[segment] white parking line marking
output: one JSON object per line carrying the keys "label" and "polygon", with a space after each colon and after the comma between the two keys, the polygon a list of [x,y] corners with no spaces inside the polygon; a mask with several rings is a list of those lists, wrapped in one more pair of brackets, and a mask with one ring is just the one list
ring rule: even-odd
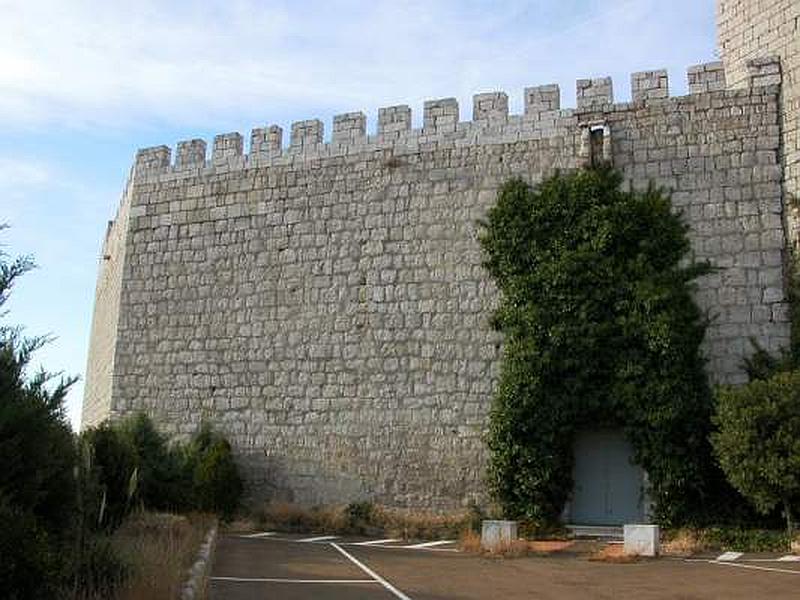
{"label": "white parking line marking", "polygon": [[260,533],[256,533],[239,536],[241,537],[251,539],[262,538],[272,536],[277,534],[274,532],[258,532]]}
{"label": "white parking line marking", "polygon": [[253,582],[303,584],[375,584],[379,582],[373,579],[343,580],[338,579],[334,580],[312,579],[294,579],[272,578],[249,578],[235,577],[213,576],[210,580],[234,582]]}
{"label": "white parking line marking", "polygon": [[684,559],[685,562],[701,562],[716,565],[738,568],[782,573],[800,576],[800,571],[789,570],[787,569],[782,569],[771,567],[765,567],[753,565],[738,563],[713,560],[703,559]]}
{"label": "white parking line marking", "polygon": [[353,543],[352,545],[361,546],[368,546],[385,544],[398,542],[403,540],[398,539],[391,538],[387,539],[375,540]]}
{"label": "white parking line marking", "polygon": [[304,543],[308,543],[326,541],[336,539],[340,536],[319,536],[315,537],[297,540],[299,542]]}
{"label": "white parking line marking", "polygon": [[741,559],[742,562],[765,563],[776,562],[800,562],[800,556],[788,555],[783,557],[761,558],[748,558],[746,557]]}
{"label": "white parking line marking", "polygon": [[725,552],[717,557],[715,560],[717,561],[724,562],[734,561],[740,558],[744,554],[740,552]]}
{"label": "white parking line marking", "polygon": [[404,546],[404,548],[411,549],[418,549],[433,548],[431,547],[455,543],[451,540],[439,540],[441,541],[426,542],[412,545]]}
{"label": "white parking line marking", "polygon": [[411,600],[411,598],[406,595],[388,582],[379,575],[335,543],[329,544],[338,551],[385,588],[394,595],[401,600]]}

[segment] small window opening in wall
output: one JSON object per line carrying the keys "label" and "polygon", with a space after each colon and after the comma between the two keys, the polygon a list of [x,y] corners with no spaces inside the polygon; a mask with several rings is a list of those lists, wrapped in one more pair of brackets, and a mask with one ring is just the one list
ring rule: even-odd
{"label": "small window opening in wall", "polygon": [[591,167],[599,167],[603,162],[604,131],[602,127],[595,127],[590,130],[590,149]]}

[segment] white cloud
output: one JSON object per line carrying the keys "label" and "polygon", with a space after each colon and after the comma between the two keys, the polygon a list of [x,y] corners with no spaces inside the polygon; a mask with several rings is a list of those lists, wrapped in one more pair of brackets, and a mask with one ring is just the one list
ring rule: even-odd
{"label": "white cloud", "polygon": [[30,160],[0,156],[0,190],[12,190],[22,188],[40,188],[49,184],[52,180],[52,172],[49,166],[34,160]]}
{"label": "white cloud", "polygon": [[[281,2],[252,0],[166,3],[143,0],[128,4],[83,0],[0,0],[0,121],[7,125],[60,125],[129,127],[162,122],[193,125],[240,115],[268,121],[274,113],[307,119],[306,109],[346,111],[446,94],[466,98],[479,89],[506,86],[511,96],[522,96],[522,87],[562,77],[565,84],[583,75],[601,74],[647,53],[661,62],[665,27],[679,27],[681,11],[697,15],[695,0],[681,0],[667,4],[653,0],[553,0],[493,2],[469,1]],[[682,29],[685,44],[692,22]],[[680,54],[680,46],[672,45],[668,52]]]}

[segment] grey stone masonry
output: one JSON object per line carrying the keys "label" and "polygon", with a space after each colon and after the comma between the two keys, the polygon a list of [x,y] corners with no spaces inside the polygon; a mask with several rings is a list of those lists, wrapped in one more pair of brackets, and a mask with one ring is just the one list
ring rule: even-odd
{"label": "grey stone masonry", "polygon": [[780,58],[776,56],[765,57],[748,60],[747,65],[750,87],[756,86],[779,85],[782,83],[781,64]]}
{"label": "grey stone masonry", "polygon": [[690,67],[688,71],[688,80],[690,93],[694,94],[707,92],[724,90],[726,87],[726,76],[724,66],[722,62],[711,62]]}
{"label": "grey stone masonry", "polygon": [[[800,249],[800,2],[796,0],[717,0],[718,43],[721,57],[725,65],[728,83],[732,88],[781,83],[782,98],[780,116],[782,135],[781,147],[785,203],[783,215],[788,238],[795,253]],[[775,62],[775,58],[780,59],[780,66]]]}
{"label": "grey stone masonry", "polygon": [[169,167],[171,162],[171,149],[167,146],[162,145],[150,148],[141,149],[136,153],[135,164],[136,168],[140,170],[144,170],[161,169]]}
{"label": "grey stone masonry", "polygon": [[378,118],[378,134],[385,139],[396,139],[403,133],[411,129],[411,109],[406,105],[399,105],[390,107],[380,108]]}
{"label": "grey stone masonry", "polygon": [[487,93],[477,94],[473,96],[473,121],[487,120],[488,121],[505,121],[509,115],[508,97],[506,93],[502,92],[491,92]]}
{"label": "grey stone masonry", "polygon": [[524,92],[525,109],[525,115],[537,117],[542,113],[560,110],[560,87],[556,84],[549,84],[549,85],[530,87],[526,88]]}
{"label": "grey stone masonry", "polygon": [[177,144],[176,166],[179,168],[184,167],[204,166],[206,158],[206,144],[205,140],[199,139],[193,139],[186,141],[182,141]]}
{"label": "grey stone masonry", "polygon": [[291,146],[283,150],[268,130],[255,130],[249,154],[206,162],[203,141],[181,143],[173,166],[164,146],[140,152],[117,216],[109,228],[100,263],[87,376],[83,427],[143,410],[152,415],[160,429],[174,438],[186,438],[207,420],[230,440],[254,501],[277,499],[313,505],[369,500],[395,505],[446,509],[485,499],[484,479],[487,457],[484,436],[502,353],[502,340],[489,324],[498,294],[482,265],[477,224],[495,203],[498,189],[513,176],[533,184],[556,172],[575,170],[594,158],[612,159],[628,186],[641,190],[652,184],[670,190],[674,209],[684,215],[694,256],[711,261],[719,269],[697,281],[696,301],[711,318],[703,348],[712,381],[733,384],[746,380],[741,361],[752,353],[751,337],[772,352],[788,344],[788,307],[783,285],[784,230],[779,85],[762,86],[758,76],[742,89],[713,91],[649,101],[611,104],[611,81],[597,80],[581,87],[580,108],[561,108],[555,86],[527,89],[524,114],[498,119],[482,117],[503,114],[506,100],[498,93],[478,101],[477,120],[461,122],[455,99],[426,102],[423,129],[412,128],[408,106],[380,109],[377,132],[364,137],[360,112],[337,118],[331,142],[324,144],[320,120],[294,123]]}
{"label": "grey stone masonry", "polygon": [[333,122],[332,141],[335,143],[341,143],[354,144],[365,141],[366,137],[366,115],[362,112],[353,112],[334,116]]}
{"label": "grey stone masonry", "polygon": [[212,162],[216,164],[227,163],[229,159],[243,156],[243,136],[238,133],[228,133],[215,136],[213,145],[212,156]]}
{"label": "grey stone masonry", "polygon": [[426,101],[424,105],[423,123],[424,121],[423,129],[429,132],[436,132],[455,131],[457,125],[459,121],[459,107],[456,98],[446,98],[444,99]]}
{"label": "grey stone masonry", "polygon": [[578,110],[591,110],[598,109],[613,103],[613,86],[611,78],[607,77],[606,78],[588,79],[582,79],[577,81],[577,106]]}
{"label": "grey stone masonry", "polygon": [[323,143],[324,124],[316,118],[311,120],[306,120],[293,123],[291,129],[291,150],[297,150],[306,151],[310,149],[313,150]]}
{"label": "grey stone masonry", "polygon": [[631,78],[632,98],[635,101],[654,99],[663,99],[669,97],[669,85],[668,74],[666,70],[657,70],[634,73]]}
{"label": "grey stone masonry", "polygon": [[251,144],[250,149],[252,155],[267,158],[280,156],[282,151],[283,132],[282,128],[276,125],[273,125],[265,128],[257,128],[252,130],[251,135]]}

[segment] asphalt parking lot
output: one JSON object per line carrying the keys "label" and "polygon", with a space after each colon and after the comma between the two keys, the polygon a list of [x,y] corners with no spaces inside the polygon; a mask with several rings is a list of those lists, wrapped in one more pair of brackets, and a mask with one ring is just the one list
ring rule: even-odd
{"label": "asphalt parking lot", "polygon": [[590,561],[584,556],[564,554],[512,559],[488,558],[457,552],[454,544],[444,542],[422,546],[396,540],[378,540],[262,534],[254,536],[223,536],[218,542],[210,582],[211,600],[277,599],[296,600],[381,600],[564,599],[571,600],[636,598],[641,599],[800,599],[800,562],[783,560],[772,556],[741,556],[729,561],[720,561],[714,556],[687,559],[667,558],[623,564],[610,564]]}

